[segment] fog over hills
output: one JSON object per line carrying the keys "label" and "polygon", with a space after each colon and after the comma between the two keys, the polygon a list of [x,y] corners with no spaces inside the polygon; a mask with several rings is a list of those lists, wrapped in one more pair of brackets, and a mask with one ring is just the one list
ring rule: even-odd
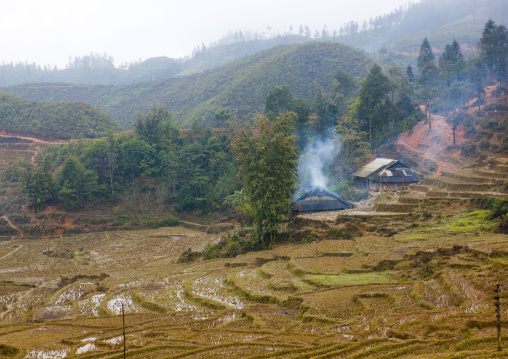
{"label": "fog over hills", "polygon": [[333,72],[339,67],[351,70],[358,81],[364,77],[370,62],[366,56],[371,55],[384,66],[395,63],[404,68],[411,63],[414,67],[416,54],[423,38],[427,36],[436,54],[456,38],[465,56],[476,54],[476,46],[486,19],[491,18],[499,24],[505,24],[508,19],[508,8],[503,0],[423,0],[370,19],[361,24],[354,21],[346,22],[337,29],[324,27],[322,31],[313,33],[306,25],[295,26],[291,31],[280,33],[238,31],[229,33],[210,45],[196,47],[191,57],[175,59],[162,56],[119,67],[115,66],[113,58],[109,55],[92,53],[71,59],[66,69],[51,68],[25,64],[5,64],[0,67],[0,85],[4,91],[29,99],[52,102],[61,101],[83,101],[98,107],[124,126],[129,127],[138,111],[144,115],[155,101],[169,106],[179,125],[188,126],[193,119],[200,119],[213,126],[214,114],[224,108],[233,116],[246,120],[255,112],[262,111],[264,100],[269,90],[277,86],[288,85],[295,96],[309,101],[313,101],[315,81],[326,91],[330,88]]}

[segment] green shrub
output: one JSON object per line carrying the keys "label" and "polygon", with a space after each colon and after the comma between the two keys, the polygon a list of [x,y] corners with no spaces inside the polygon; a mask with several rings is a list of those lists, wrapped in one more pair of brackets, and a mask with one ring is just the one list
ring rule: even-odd
{"label": "green shrub", "polygon": [[210,259],[219,258],[231,258],[235,257],[240,254],[242,254],[255,249],[255,244],[251,241],[247,239],[241,238],[236,235],[229,235],[223,239],[217,244],[210,244],[205,247],[203,251],[203,256],[206,260]]}
{"label": "green shrub", "polygon": [[488,141],[484,139],[482,140],[478,143],[478,147],[482,150],[486,150],[486,149],[490,148],[490,141]]}
{"label": "green shrub", "polygon": [[330,188],[332,191],[340,195],[344,199],[350,201],[359,201],[368,197],[368,192],[359,190],[355,188],[351,181],[347,180],[343,180],[336,185],[332,185]]}
{"label": "green shrub", "polygon": [[500,218],[507,215],[508,213],[508,197],[501,199],[495,199],[491,204],[491,211],[488,217],[490,219]]}
{"label": "green shrub", "polygon": [[189,249],[183,252],[180,256],[177,261],[177,263],[189,263],[194,261],[199,258],[203,256],[203,253],[199,252],[193,252],[189,247]]}
{"label": "green shrub", "polygon": [[2,344],[0,344],[0,356],[3,357],[14,357],[19,353],[19,349],[16,348],[8,345]]}
{"label": "green shrub", "polygon": [[118,216],[115,220],[115,222],[121,224],[129,222],[129,218],[126,216]]}
{"label": "green shrub", "polygon": [[318,239],[318,234],[316,230],[314,230],[307,234],[302,238],[302,243],[310,243]]}
{"label": "green shrub", "polygon": [[25,224],[30,223],[30,217],[24,214],[19,214],[21,215],[13,215],[9,216],[10,221],[17,224]]}
{"label": "green shrub", "polygon": [[203,251],[203,256],[205,260],[208,260],[217,258],[221,257],[220,249],[218,245],[214,244],[210,244],[206,246]]}
{"label": "green shrub", "polygon": [[165,219],[160,221],[159,224],[162,227],[172,227],[180,225],[180,223],[179,219],[172,217],[168,217]]}
{"label": "green shrub", "polygon": [[508,217],[506,214],[500,221],[498,225],[497,232],[501,233],[508,234]]}
{"label": "green shrub", "polygon": [[462,155],[466,157],[472,157],[476,155],[476,150],[477,152],[476,145],[473,143],[471,143],[467,141],[462,145],[461,151]]}

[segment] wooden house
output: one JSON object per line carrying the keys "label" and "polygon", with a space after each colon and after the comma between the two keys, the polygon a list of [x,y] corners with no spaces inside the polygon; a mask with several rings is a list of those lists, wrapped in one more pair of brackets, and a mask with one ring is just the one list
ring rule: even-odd
{"label": "wooden house", "polygon": [[405,187],[421,181],[422,175],[416,171],[410,168],[401,162],[397,160],[385,158],[377,158],[372,161],[353,174],[354,182],[355,186],[362,188],[366,188],[378,191],[383,190],[388,190],[399,187]]}

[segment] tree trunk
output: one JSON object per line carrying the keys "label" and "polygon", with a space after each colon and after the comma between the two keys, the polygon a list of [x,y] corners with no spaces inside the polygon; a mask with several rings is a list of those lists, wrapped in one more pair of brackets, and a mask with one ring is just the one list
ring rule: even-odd
{"label": "tree trunk", "polygon": [[372,136],[371,123],[371,119],[369,118],[369,142],[373,141],[372,140]]}
{"label": "tree trunk", "polygon": [[430,105],[430,104],[428,101],[426,107],[428,121],[429,123],[429,130],[432,130],[431,123],[432,119],[431,121]]}

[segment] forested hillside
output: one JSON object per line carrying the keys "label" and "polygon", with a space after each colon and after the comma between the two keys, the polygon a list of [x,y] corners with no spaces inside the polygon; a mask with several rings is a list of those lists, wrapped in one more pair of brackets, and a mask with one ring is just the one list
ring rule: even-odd
{"label": "forested hillside", "polygon": [[6,93],[0,93],[0,130],[43,136],[51,138],[63,139],[80,138],[95,138],[105,133],[109,130],[117,131],[121,128],[116,122],[102,111],[89,104],[73,101],[53,103],[46,103],[39,101],[31,101]]}
{"label": "forested hillside", "polygon": [[361,24],[354,22],[344,24],[339,31],[339,41],[369,52],[376,52],[380,50],[384,54],[387,50],[396,53],[411,53],[416,56],[422,37],[428,37],[436,48],[442,50],[449,43],[455,39],[470,51],[475,47],[485,21],[490,18],[499,23],[505,23],[508,19],[508,8],[505,1],[501,0],[423,0],[413,3],[372,19]]}
{"label": "forested hillside", "polygon": [[84,101],[98,107],[126,127],[133,123],[137,111],[145,115],[155,102],[167,106],[178,124],[187,128],[193,119],[202,119],[205,124],[212,125],[216,114],[223,109],[232,116],[244,120],[252,117],[255,112],[262,112],[265,99],[269,91],[275,87],[287,85],[294,96],[312,102],[315,94],[314,82],[325,89],[331,88],[334,72],[339,68],[347,72],[358,81],[365,77],[372,62],[363,52],[343,44],[333,43],[312,42],[310,43],[278,46],[241,59],[221,68],[184,77],[140,83],[122,86],[88,86],[35,84],[10,87],[5,90],[18,96],[30,99],[52,102],[61,101]]}

